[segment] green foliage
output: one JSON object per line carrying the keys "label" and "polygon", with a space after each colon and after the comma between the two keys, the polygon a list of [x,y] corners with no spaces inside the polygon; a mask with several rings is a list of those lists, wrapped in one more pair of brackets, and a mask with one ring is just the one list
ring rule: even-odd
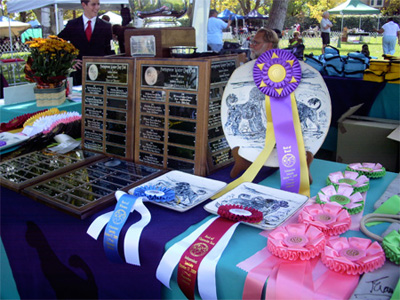
{"label": "green foliage", "polygon": [[382,14],[387,16],[394,15],[400,15],[400,0],[391,0],[388,7],[383,8],[382,10]]}
{"label": "green foliage", "polygon": [[[378,16],[365,15],[367,16],[345,16],[343,19],[343,27],[347,27],[348,29],[355,28],[359,28],[366,32],[372,32],[376,29],[380,28],[384,23],[386,23],[389,17],[388,16],[380,17],[379,20],[379,27],[378,24]],[[311,27],[319,26],[319,22],[317,19],[309,17],[305,17],[302,15],[298,15],[294,16],[288,16],[285,21],[284,28],[287,29],[291,28],[294,24],[299,23],[302,31]],[[333,24],[332,31],[341,31],[341,26],[342,18],[338,15],[331,15],[331,20]],[[393,18],[395,22],[400,23],[400,16],[394,16]],[[360,18],[361,20],[361,29],[360,27]]]}
{"label": "green foliage", "polygon": [[49,38],[37,38],[27,42],[30,48],[31,54],[30,59],[28,59],[27,69],[28,73],[27,76],[31,78],[32,81],[35,81],[41,84],[48,84],[52,83],[56,84],[65,79],[73,65],[76,58],[79,52],[72,44],[56,36],[49,36]]}

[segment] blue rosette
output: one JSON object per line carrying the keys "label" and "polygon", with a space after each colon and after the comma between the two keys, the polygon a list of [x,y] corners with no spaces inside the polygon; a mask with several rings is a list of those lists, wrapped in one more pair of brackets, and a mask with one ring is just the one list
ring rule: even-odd
{"label": "blue rosette", "polygon": [[175,198],[175,192],[171,189],[168,188],[151,185],[146,185],[148,186],[141,186],[137,188],[133,191],[134,196],[141,197],[146,197],[149,201],[158,202],[160,203],[173,201]]}

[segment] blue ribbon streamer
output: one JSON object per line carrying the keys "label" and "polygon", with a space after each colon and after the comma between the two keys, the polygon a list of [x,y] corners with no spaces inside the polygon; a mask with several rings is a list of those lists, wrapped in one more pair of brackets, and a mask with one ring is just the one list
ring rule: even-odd
{"label": "blue ribbon streamer", "polygon": [[118,201],[110,220],[107,225],[105,230],[103,243],[105,252],[107,258],[114,262],[120,263],[124,262],[120,256],[118,250],[118,242],[121,230],[129,216],[130,213],[138,197],[128,194],[124,194]]}

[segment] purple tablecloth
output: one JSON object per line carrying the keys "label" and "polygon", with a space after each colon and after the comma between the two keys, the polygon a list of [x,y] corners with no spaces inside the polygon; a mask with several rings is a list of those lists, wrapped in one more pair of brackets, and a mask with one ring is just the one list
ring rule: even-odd
{"label": "purple tablecloth", "polygon": [[[141,267],[124,264],[118,264],[108,261],[103,250],[103,233],[97,241],[85,233],[91,223],[97,216],[113,209],[110,207],[95,215],[85,220],[80,220],[8,189],[1,187],[1,237],[5,248],[21,299],[52,299],[56,298],[81,299],[161,299],[161,284],[155,277],[156,268],[164,252],[164,246],[169,240],[182,233],[190,226],[202,220],[209,215],[203,208],[202,204],[184,213],[175,212],[146,202],[153,219],[143,231],[140,243]],[[208,177],[227,182],[231,181],[229,174],[231,167],[227,167]],[[262,180],[272,173],[275,169],[263,168],[255,182]],[[124,229],[139,219],[139,215],[133,213],[125,224]]]}

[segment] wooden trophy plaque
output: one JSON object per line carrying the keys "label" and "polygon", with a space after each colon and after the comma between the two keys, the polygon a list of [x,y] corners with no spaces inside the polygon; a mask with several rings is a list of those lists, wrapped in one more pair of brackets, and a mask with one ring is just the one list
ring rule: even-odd
{"label": "wooden trophy plaque", "polygon": [[228,55],[186,59],[140,58],[136,59],[136,104],[135,139],[135,162],[159,167],[184,171],[196,175],[204,176],[221,167],[225,166],[233,161],[230,148],[225,138],[221,123],[220,110],[223,90],[230,76],[238,65],[238,55]]}
{"label": "wooden trophy plaque", "polygon": [[134,104],[135,58],[118,57],[114,58],[106,57],[83,57],[82,109],[82,148],[90,150],[106,154],[106,155],[128,160],[133,160],[134,156]]}

